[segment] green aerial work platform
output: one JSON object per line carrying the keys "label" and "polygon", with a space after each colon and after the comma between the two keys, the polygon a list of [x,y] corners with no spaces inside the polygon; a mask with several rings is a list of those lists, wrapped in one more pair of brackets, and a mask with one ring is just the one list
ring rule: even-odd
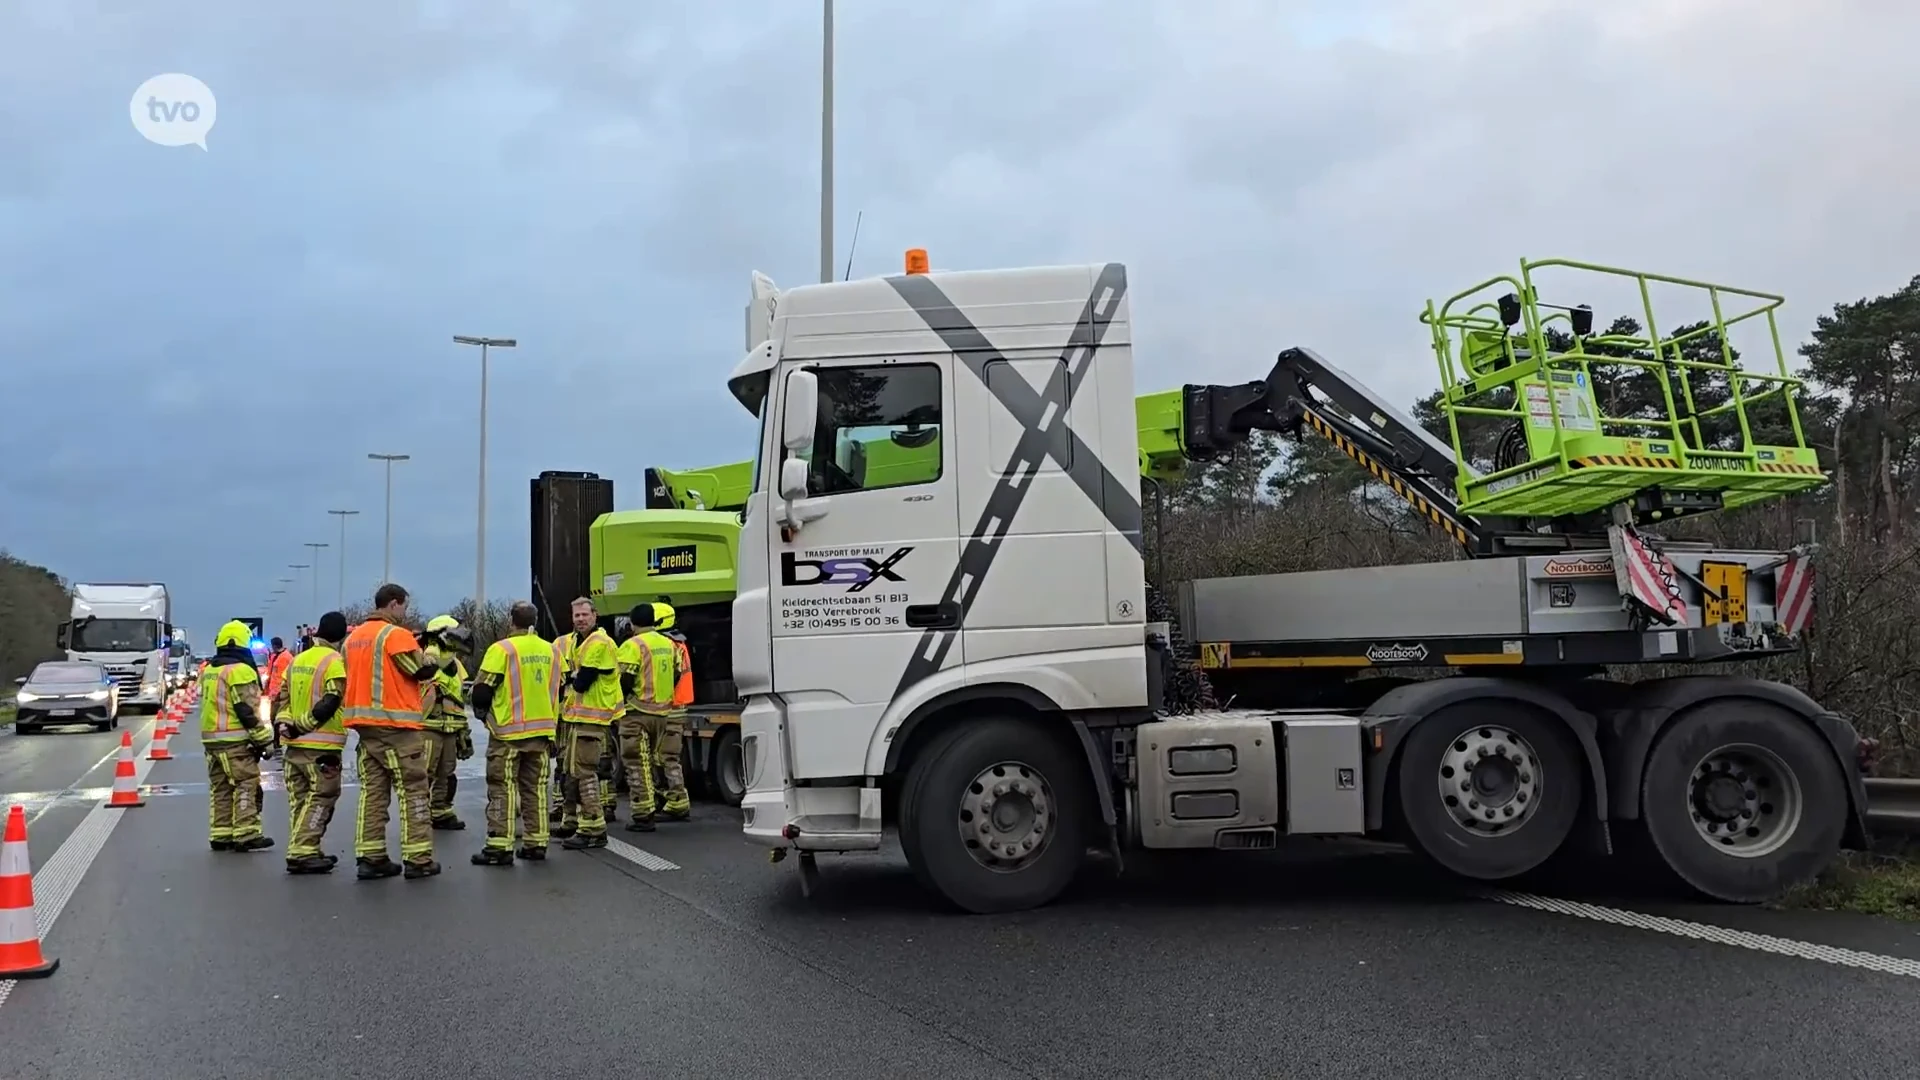
{"label": "green aerial work platform", "polygon": [[[1490,471],[1459,469],[1454,479],[1459,513],[1538,519],[1574,517],[1629,504],[1641,523],[1747,504],[1818,487],[1826,481],[1814,450],[1806,444],[1795,399],[1801,383],[1788,373],[1775,318],[1784,298],[1741,288],[1557,259],[1522,261],[1518,275],[1496,275],[1423,311],[1441,373],[1440,409],[1448,419],[1455,456],[1464,463],[1463,420],[1469,416],[1511,420]],[[1546,303],[1536,281],[1544,270],[1567,271],[1596,288],[1625,285],[1638,300],[1630,317],[1642,327],[1638,334],[1595,333],[1592,308]],[[1633,416],[1606,416],[1596,402],[1597,375],[1617,386],[1637,379],[1639,398],[1652,405]],[[1742,323],[1763,328],[1772,371],[1750,369],[1734,355],[1728,333]],[[1665,335],[1660,328],[1676,322],[1655,308],[1654,290],[1682,294],[1696,306],[1698,318]],[[1757,435],[1753,409],[1765,403],[1782,417],[1770,443]]]}

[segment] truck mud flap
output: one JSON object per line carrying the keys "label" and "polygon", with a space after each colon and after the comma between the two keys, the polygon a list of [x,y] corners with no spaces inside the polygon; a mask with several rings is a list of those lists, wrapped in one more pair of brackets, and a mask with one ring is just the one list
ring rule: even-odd
{"label": "truck mud flap", "polygon": [[1084,719],[1073,718],[1070,722],[1087,760],[1095,790],[1095,794],[1108,835],[1110,852],[1115,861],[1116,872],[1124,872],[1124,862],[1115,806],[1111,771],[1107,754],[1102,751],[1101,740],[1096,739]]}

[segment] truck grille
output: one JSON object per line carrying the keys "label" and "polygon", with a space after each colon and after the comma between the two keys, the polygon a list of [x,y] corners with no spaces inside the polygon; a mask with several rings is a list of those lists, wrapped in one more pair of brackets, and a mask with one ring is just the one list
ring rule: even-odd
{"label": "truck grille", "polygon": [[141,674],[137,669],[114,666],[107,669],[124,697],[136,695],[140,692]]}

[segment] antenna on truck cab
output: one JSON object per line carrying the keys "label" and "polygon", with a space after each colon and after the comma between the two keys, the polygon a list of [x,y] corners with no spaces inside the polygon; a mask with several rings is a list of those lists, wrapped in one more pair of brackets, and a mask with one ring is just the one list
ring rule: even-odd
{"label": "antenna on truck cab", "polygon": [[864,215],[864,211],[858,211],[856,218],[856,222],[843,275],[843,281],[850,280],[851,268],[857,247],[861,223]]}

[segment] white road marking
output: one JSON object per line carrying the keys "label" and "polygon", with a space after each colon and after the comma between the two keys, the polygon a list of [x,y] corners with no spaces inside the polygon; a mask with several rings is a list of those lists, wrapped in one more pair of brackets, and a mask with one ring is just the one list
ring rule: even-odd
{"label": "white road marking", "polygon": [[1920,961],[1819,944],[1580,902],[1528,894],[1498,891],[1482,894],[1485,899],[1505,904],[1758,951],[1913,978],[1920,978]]}
{"label": "white road marking", "polygon": [[[56,920],[123,815],[139,810],[112,809],[102,804],[96,806],[55,852],[33,875],[36,929],[43,945]],[[135,747],[135,784],[142,784],[154,764],[146,759],[146,747]],[[5,1004],[17,983],[16,979],[0,981],[0,1007]],[[76,787],[87,774],[82,774],[70,788]],[[118,757],[117,748],[110,757]]]}
{"label": "white road marking", "polygon": [[675,871],[681,869],[678,865],[664,858],[609,836],[606,851],[651,871]]}

